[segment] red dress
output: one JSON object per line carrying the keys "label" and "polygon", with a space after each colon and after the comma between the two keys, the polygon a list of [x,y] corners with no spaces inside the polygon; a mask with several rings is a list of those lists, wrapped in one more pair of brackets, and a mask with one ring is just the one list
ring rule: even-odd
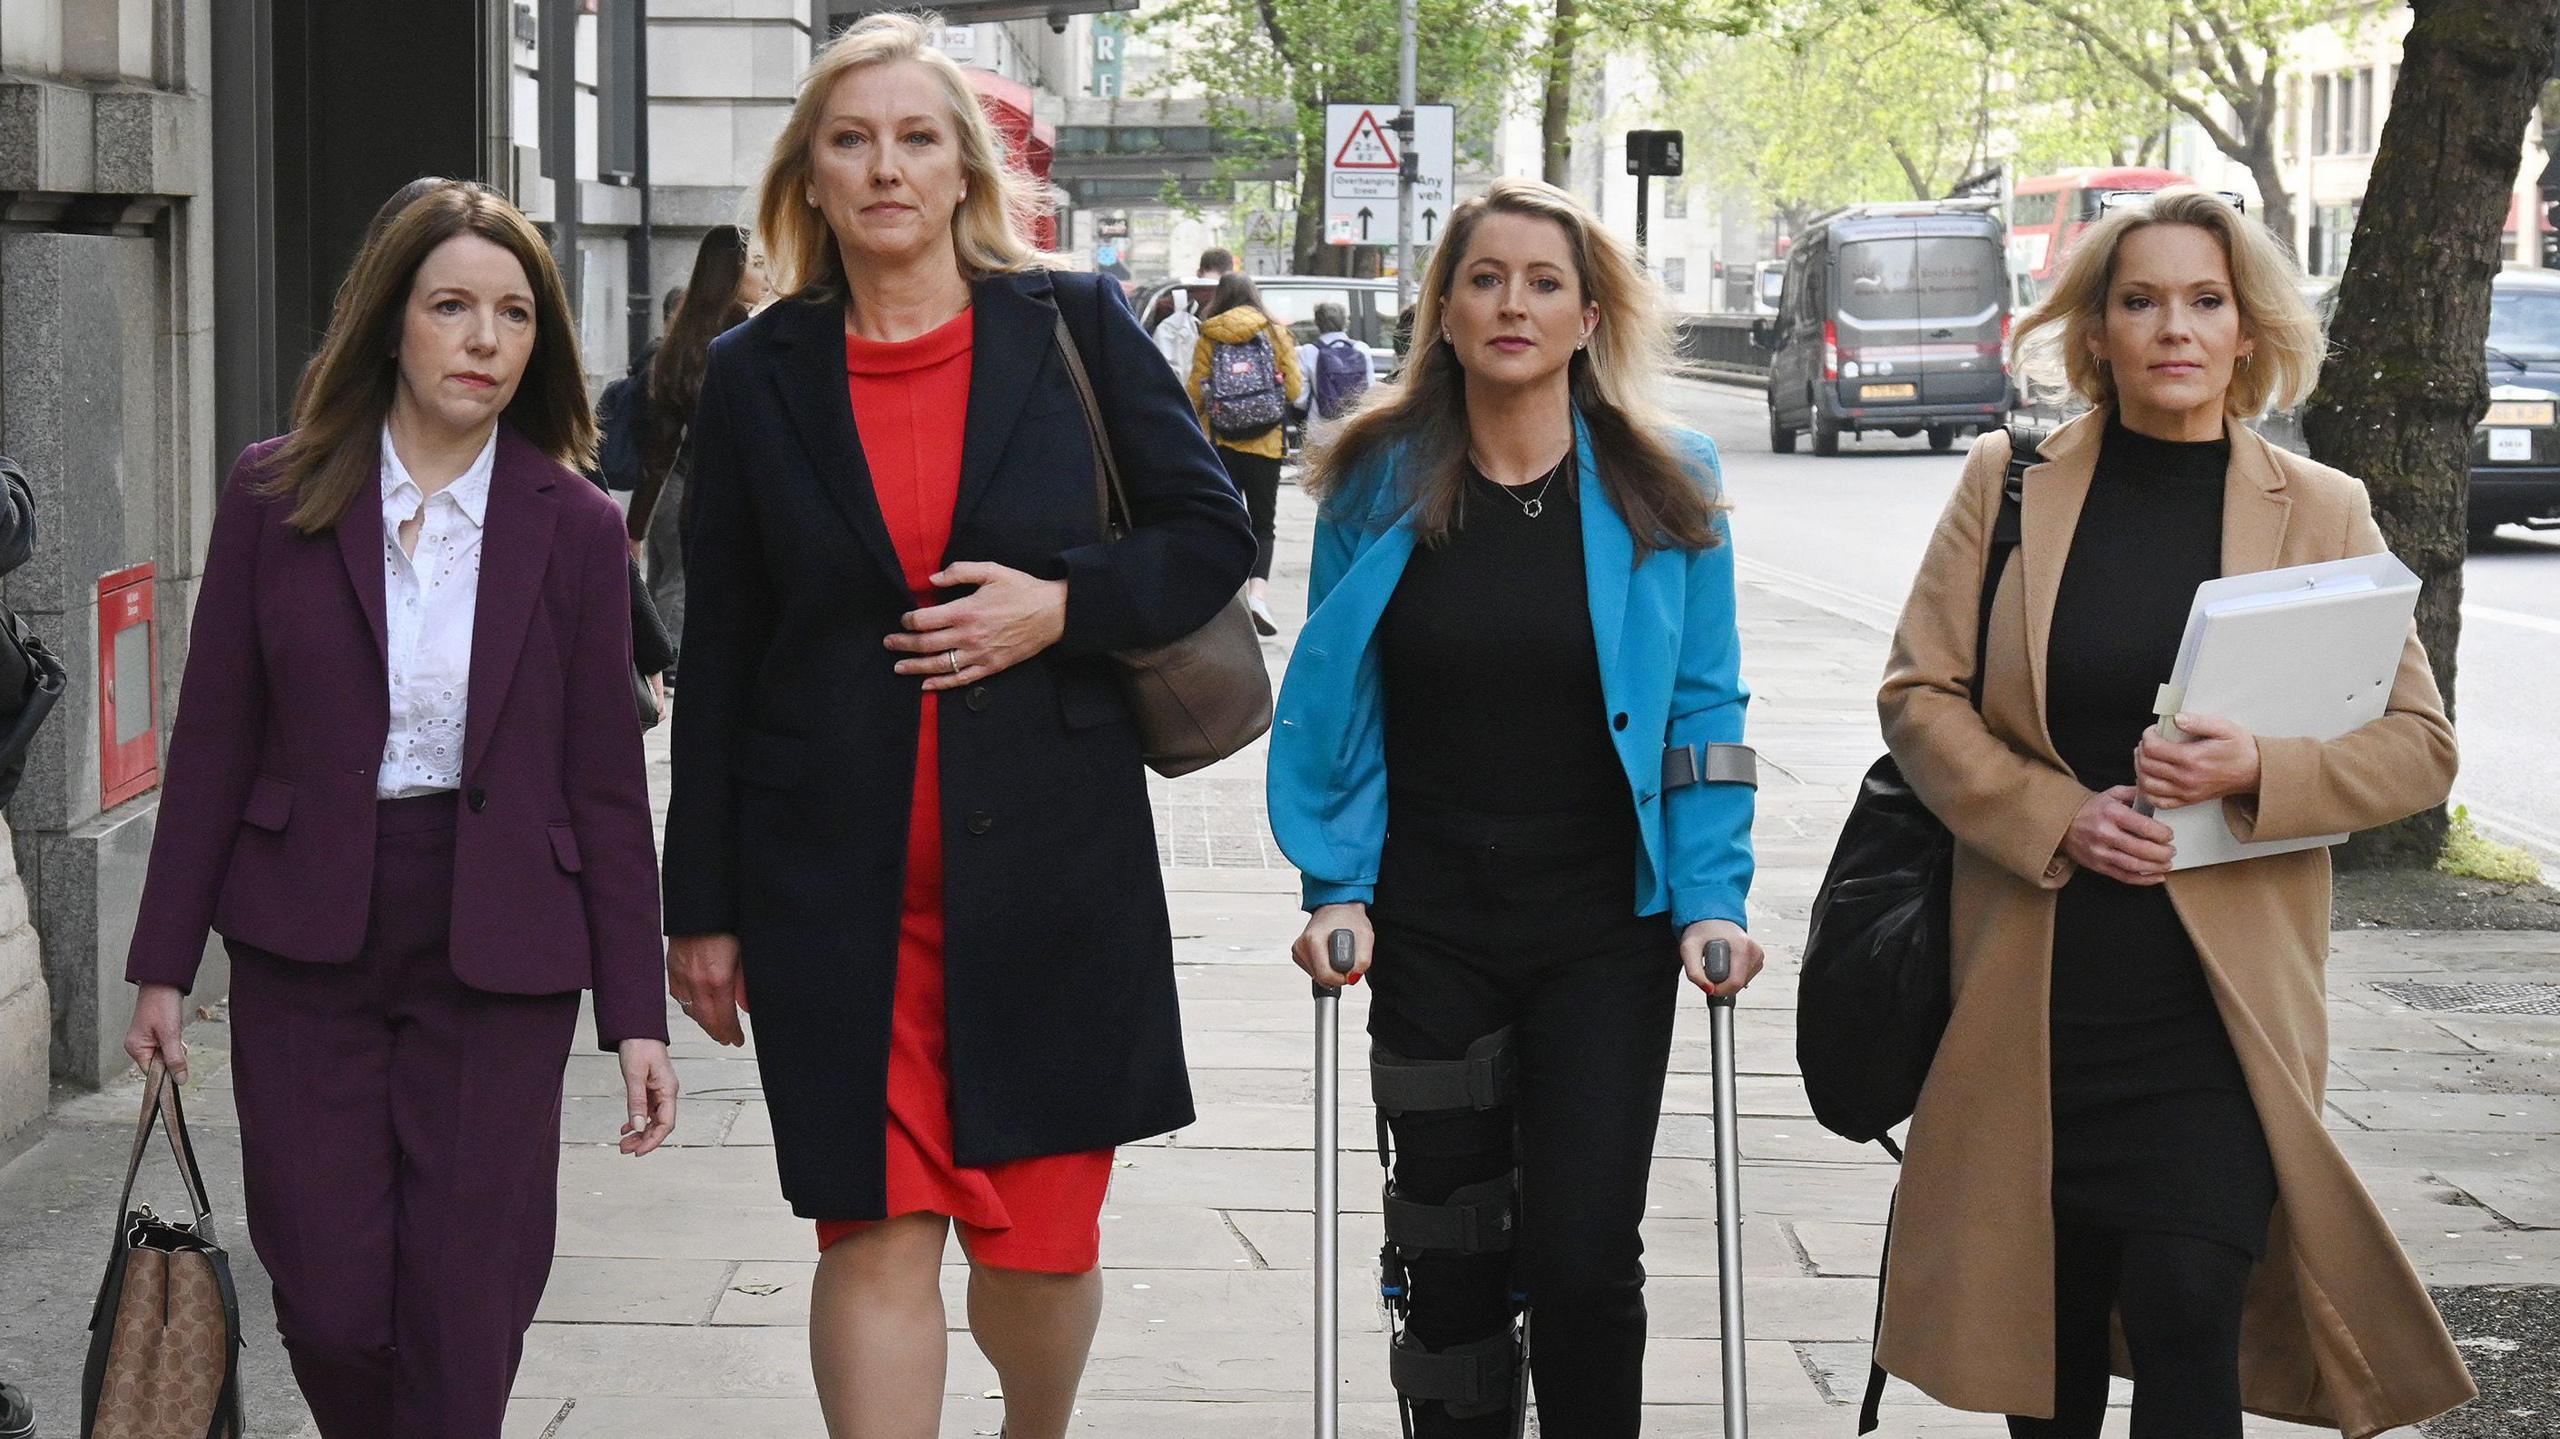
{"label": "red dress", "polygon": [[[1114,1159],[1111,1149],[1025,1159],[978,1168],[961,1166],[954,1159],[945,1019],[942,825],[938,754],[938,694],[922,695],[892,1022],[886,1133],[886,1214],[938,1213],[955,1219],[971,1258],[997,1268],[1079,1274],[1098,1263],[1099,1215]],[[940,601],[930,582],[949,546],[960,477],[972,360],[973,311],[907,342],[881,342],[846,336],[849,393],[877,502],[919,608]],[[819,1221],[820,1249],[868,1221]]]}

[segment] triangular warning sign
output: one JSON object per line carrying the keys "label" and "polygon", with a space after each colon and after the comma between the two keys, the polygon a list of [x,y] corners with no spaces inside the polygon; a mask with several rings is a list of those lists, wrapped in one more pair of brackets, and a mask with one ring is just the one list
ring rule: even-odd
{"label": "triangular warning sign", "polygon": [[1396,171],[1401,168],[1392,140],[1378,122],[1375,112],[1363,109],[1333,162],[1335,169]]}

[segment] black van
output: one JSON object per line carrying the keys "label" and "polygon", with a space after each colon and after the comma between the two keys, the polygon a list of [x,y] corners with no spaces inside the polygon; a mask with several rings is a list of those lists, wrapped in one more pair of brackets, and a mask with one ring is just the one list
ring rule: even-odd
{"label": "black van", "polygon": [[1836,455],[1842,431],[1885,430],[1906,437],[1926,431],[1932,449],[1946,450],[1959,435],[2000,426],[2012,404],[2005,352],[2010,313],[2003,224],[1989,199],[1856,205],[1815,218],[1792,243],[1777,317],[1753,323],[1754,340],[1773,352],[1767,390],[1771,447],[1779,453],[1792,453],[1798,432],[1810,432],[1815,454]]}

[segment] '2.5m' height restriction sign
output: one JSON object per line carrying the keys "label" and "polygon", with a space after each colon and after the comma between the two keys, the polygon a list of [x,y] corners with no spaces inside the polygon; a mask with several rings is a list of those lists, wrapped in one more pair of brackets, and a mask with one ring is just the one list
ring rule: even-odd
{"label": "'2.5m' height restriction sign", "polygon": [[[1388,104],[1328,104],[1325,181],[1325,236],[1328,244],[1393,246],[1397,240],[1399,176],[1403,152],[1394,127],[1399,107]],[[1454,202],[1454,107],[1437,103],[1416,106],[1413,148],[1418,158],[1413,239],[1418,248],[1434,244]]]}

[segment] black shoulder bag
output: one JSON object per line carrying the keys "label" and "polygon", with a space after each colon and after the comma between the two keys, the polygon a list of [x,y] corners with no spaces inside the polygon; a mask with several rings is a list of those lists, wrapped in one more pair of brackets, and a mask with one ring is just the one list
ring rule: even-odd
{"label": "black shoulder bag", "polygon": [[[1877,760],[1863,780],[1815,900],[1801,967],[1797,1054],[1814,1115],[1825,1128],[1855,1142],[1875,1141],[1900,1160],[1888,1131],[1910,1117],[1951,1014],[1950,891],[1954,839],[1912,789],[1890,752]],[[2011,455],[1980,592],[1971,698],[1977,711],[1982,703],[1983,658],[1996,586],[2018,541],[2024,470],[2039,460],[2040,436],[2011,427]]]}
{"label": "black shoulder bag", "polygon": [[[65,690],[68,676],[64,666],[13,610],[0,603],[0,806],[5,806],[17,791],[34,735]],[[21,470],[4,458],[0,458],[0,504],[8,508],[0,523],[7,553],[0,556],[0,574],[28,558],[34,536],[34,511],[31,490]]]}

